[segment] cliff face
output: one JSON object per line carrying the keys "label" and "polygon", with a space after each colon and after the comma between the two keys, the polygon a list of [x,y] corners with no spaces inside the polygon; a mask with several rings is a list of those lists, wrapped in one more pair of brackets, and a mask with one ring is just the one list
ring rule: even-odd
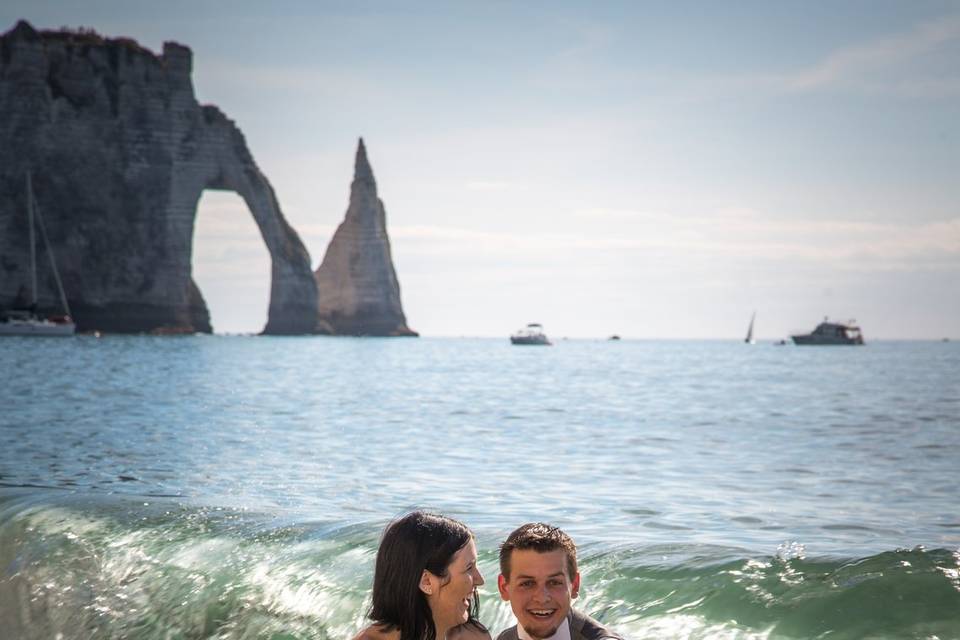
{"label": "cliff face", "polygon": [[[189,48],[166,42],[160,57],[126,39],[104,39],[93,33],[39,32],[23,21],[0,38],[0,306],[10,306],[22,286],[29,288],[29,253],[24,175],[32,172],[34,196],[45,222],[67,296],[79,329],[121,332],[162,331],[210,331],[209,316],[201,294],[191,277],[192,239],[198,201],[204,189],[233,190],[243,198],[256,221],[272,259],[272,289],[266,333],[312,333],[316,326],[316,287],[307,250],[283,216],[271,186],[254,161],[238,128],[216,107],[199,105],[191,82],[192,56]],[[52,310],[59,307],[52,272],[40,268],[39,307]],[[39,267],[49,263],[40,242],[37,259]]]}
{"label": "cliff face", "polygon": [[339,225],[315,274],[318,288],[318,330],[338,335],[413,336],[419,335],[407,327],[401,303],[399,285],[393,265],[389,239],[386,232],[385,211],[382,201],[378,198],[375,180],[361,138],[356,154],[354,179],[351,186],[350,202],[344,221]]}

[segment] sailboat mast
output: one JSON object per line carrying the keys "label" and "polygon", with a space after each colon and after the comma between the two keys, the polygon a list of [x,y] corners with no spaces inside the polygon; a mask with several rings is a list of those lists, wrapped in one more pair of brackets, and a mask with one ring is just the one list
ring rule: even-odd
{"label": "sailboat mast", "polygon": [[45,246],[58,289],[61,303],[65,313],[68,317],[72,315],[66,298],[65,293],[55,260],[52,247],[49,241],[39,207],[34,206],[36,218],[40,228],[41,236]]}
{"label": "sailboat mast", "polygon": [[31,309],[35,308],[37,301],[37,280],[36,257],[35,229],[34,226],[34,205],[32,187],[31,173],[28,171],[26,175],[27,200],[30,256],[31,282]]}

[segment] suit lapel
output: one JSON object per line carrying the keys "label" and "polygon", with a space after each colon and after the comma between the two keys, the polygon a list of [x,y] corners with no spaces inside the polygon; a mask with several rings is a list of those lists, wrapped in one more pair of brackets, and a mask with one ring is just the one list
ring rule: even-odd
{"label": "suit lapel", "polygon": [[568,621],[570,630],[571,640],[584,640],[582,630],[587,619],[571,608],[570,612],[568,615]]}

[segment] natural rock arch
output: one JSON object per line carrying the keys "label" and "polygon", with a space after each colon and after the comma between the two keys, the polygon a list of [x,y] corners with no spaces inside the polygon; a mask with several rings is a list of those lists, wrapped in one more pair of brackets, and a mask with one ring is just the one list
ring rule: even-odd
{"label": "natural rock arch", "polygon": [[233,191],[205,189],[199,200],[192,241],[191,264],[192,278],[202,292],[214,332],[237,335],[247,335],[263,331],[269,311],[271,259],[256,222],[242,198]]}
{"label": "natural rock arch", "polygon": [[[29,276],[24,184],[25,172],[32,171],[35,197],[44,215],[68,299],[80,329],[125,332],[162,331],[179,332],[210,331],[208,309],[191,277],[193,228],[199,199],[205,189],[234,191],[242,197],[257,224],[272,260],[270,308],[264,334],[314,333],[317,321],[317,293],[307,250],[283,216],[272,187],[257,166],[239,129],[216,107],[197,104],[191,80],[192,54],[187,47],[165,42],[162,56],[157,56],[128,39],[105,39],[91,32],[37,31],[24,21],[0,38],[0,171],[0,305],[9,305]],[[54,290],[40,291],[40,306],[55,306]]]}

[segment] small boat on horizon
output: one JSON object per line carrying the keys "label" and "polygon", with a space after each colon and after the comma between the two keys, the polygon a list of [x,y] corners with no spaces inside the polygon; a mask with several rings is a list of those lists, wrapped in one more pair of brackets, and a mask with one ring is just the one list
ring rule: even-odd
{"label": "small boat on horizon", "polygon": [[[67,336],[74,335],[76,327],[72,319],[57,267],[39,209],[36,205],[33,194],[31,175],[28,171],[26,177],[27,209],[30,250],[30,266],[31,284],[29,300],[22,303],[15,302],[15,308],[0,311],[0,336]],[[35,226],[39,228],[55,279],[64,313],[60,315],[42,314],[38,312]]]}
{"label": "small boat on horizon", "polygon": [[755,344],[755,341],[753,337],[754,323],[756,312],[754,311],[751,317],[746,336],[744,342],[748,344]]}
{"label": "small boat on horizon", "polygon": [[549,346],[552,344],[543,331],[543,327],[538,323],[529,323],[528,325],[510,336],[511,345],[526,345]]}
{"label": "small boat on horizon", "polygon": [[826,316],[823,321],[818,325],[812,333],[794,335],[790,336],[795,345],[863,345],[864,343],[860,327],[852,320],[847,323],[830,322]]}

